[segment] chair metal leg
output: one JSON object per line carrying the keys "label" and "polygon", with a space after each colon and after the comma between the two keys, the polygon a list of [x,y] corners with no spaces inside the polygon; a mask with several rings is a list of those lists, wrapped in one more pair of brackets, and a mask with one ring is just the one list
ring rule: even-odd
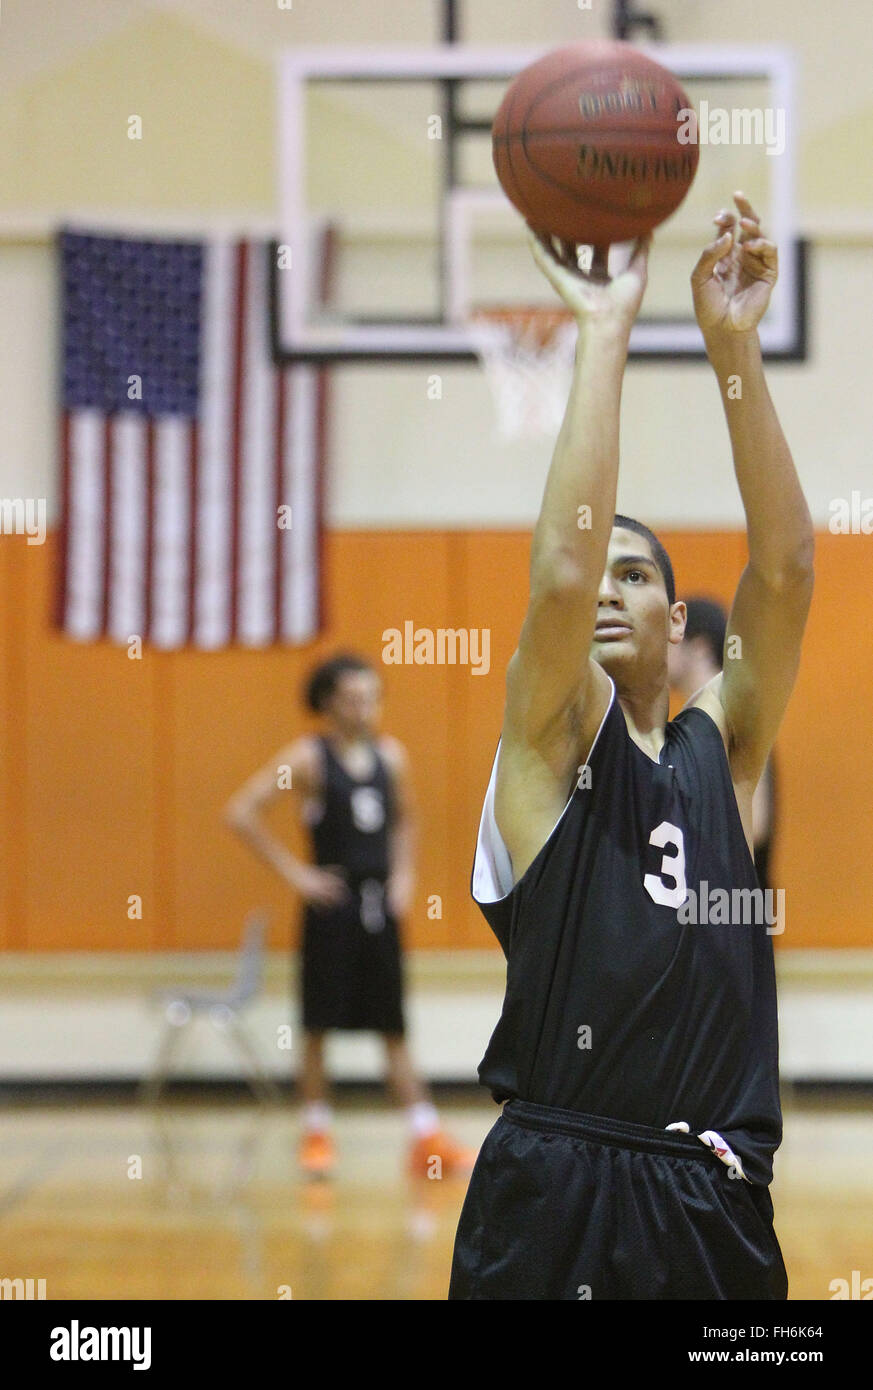
{"label": "chair metal leg", "polygon": [[139,1089],[139,1097],[143,1104],[155,1104],[169,1075],[169,1063],[178,1046],[182,1031],[188,1026],[190,1018],[180,1025],[168,1021],[150,1077],[144,1081]]}
{"label": "chair metal leg", "polygon": [[238,1016],[234,1012],[226,1022],[227,1031],[233,1036],[241,1053],[249,1065],[250,1073],[248,1080],[254,1092],[262,1101],[275,1103],[281,1099],[281,1093],[273,1080],[268,1075],[264,1069],[252,1039]]}

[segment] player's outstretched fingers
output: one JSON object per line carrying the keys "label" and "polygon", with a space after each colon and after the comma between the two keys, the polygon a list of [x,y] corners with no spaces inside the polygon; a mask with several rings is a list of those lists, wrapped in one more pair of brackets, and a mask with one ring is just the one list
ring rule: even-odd
{"label": "player's outstretched fingers", "polygon": [[560,267],[549,239],[543,234],[537,232],[529,227],[527,233],[527,239],[533,258],[540,269],[556,290],[560,290],[560,283],[557,277]]}
{"label": "player's outstretched fingers", "polygon": [[766,236],[766,234],[756,220],[744,217],[740,219],[739,229],[740,233],[738,240],[740,244]]}
{"label": "player's outstretched fingers", "polygon": [[576,278],[584,278],[574,263],[572,271],[559,260],[549,238],[544,234],[539,234],[529,227],[527,235],[530,248],[535,262],[560,297],[567,302],[567,295],[571,290],[571,282],[569,278],[571,274]]}
{"label": "player's outstretched fingers", "polygon": [[710,279],[718,264],[732,250],[733,240],[732,231],[726,231],[715,241],[706,246],[700,256],[691,276],[691,282],[694,287],[700,286]]}
{"label": "player's outstretched fingers", "polygon": [[592,256],[590,269],[587,273],[588,278],[599,283],[609,283],[608,265],[609,245],[604,246],[593,246],[592,251]]}
{"label": "player's outstretched fingers", "polygon": [[577,264],[575,244],[552,234],[545,233],[539,234],[541,242],[557,264],[569,270],[576,270]]}
{"label": "player's outstretched fingers", "polygon": [[628,269],[637,269],[641,266],[647,265],[648,258],[653,239],[651,233],[641,237],[635,241],[632,253],[631,258],[628,264]]}
{"label": "player's outstretched fingers", "polygon": [[538,231],[527,224],[527,233],[529,242],[533,247],[534,243],[543,250],[548,260],[557,265],[565,265],[565,253],[564,244],[557,238],[546,232]]}
{"label": "player's outstretched fingers", "polygon": [[[722,208],[713,220],[716,230],[717,237],[722,237],[726,233],[730,233],[735,239],[737,218],[732,211]],[[716,265],[714,273],[717,278],[723,278],[730,271],[730,260],[723,260]]]}
{"label": "player's outstretched fingers", "polygon": [[576,243],[571,241],[556,238],[557,243],[560,248],[561,253],[559,258],[564,266],[568,269],[575,272],[579,270],[578,263],[578,255]]}
{"label": "player's outstretched fingers", "polygon": [[748,274],[775,281],[778,275],[778,249],[775,243],[763,237],[759,237],[741,244],[741,257],[743,270]]}
{"label": "player's outstretched fingers", "polygon": [[734,200],[742,218],[748,218],[756,223],[760,223],[760,217],[754,210],[748,198],[743,192],[738,190],[734,194]]}
{"label": "player's outstretched fingers", "polygon": [[760,218],[744,194],[737,192],[734,196],[740,214],[739,223],[739,235],[738,239],[740,243],[759,237],[763,234],[760,225]]}
{"label": "player's outstretched fingers", "polygon": [[630,273],[636,276],[643,284],[647,286],[648,270],[648,257],[652,242],[651,234],[636,239],[625,273]]}

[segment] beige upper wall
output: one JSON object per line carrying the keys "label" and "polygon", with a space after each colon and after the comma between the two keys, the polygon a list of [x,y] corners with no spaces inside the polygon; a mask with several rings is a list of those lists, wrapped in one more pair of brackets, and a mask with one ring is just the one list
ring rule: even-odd
{"label": "beige upper wall", "polygon": [[[0,209],[64,214],[73,210],[102,209],[141,215],[149,210],[191,212],[232,209],[271,214],[275,196],[272,140],[275,102],[268,71],[261,62],[173,18],[155,13],[83,50],[77,50],[68,65],[40,73],[5,94],[0,105]],[[142,119],[142,139],[127,137],[130,117]]]}
{"label": "beige upper wall", "polygon": [[[433,0],[293,0],[292,8],[279,10],[279,0],[177,0],[170,6],[141,0],[6,0],[0,19],[0,211],[55,207],[69,200],[93,206],[273,208],[275,199],[273,61],[284,46],[422,43],[434,41],[439,7]],[[841,0],[833,6],[782,0],[736,0],[729,6],[690,0],[654,0],[670,42],[789,44],[798,63],[799,199],[804,211],[842,208],[873,213],[873,162],[869,157],[873,132],[873,25],[867,0]],[[611,5],[594,0],[590,12],[567,0],[469,0],[461,6],[465,40],[477,43],[554,43],[606,33]],[[131,112],[149,116],[149,148],[139,148],[133,161],[124,123]]]}
{"label": "beige upper wall", "polygon": [[[47,495],[54,514],[53,354],[56,334],[50,248],[25,234],[72,212],[120,218],[143,230],[176,216],[193,227],[230,216],[242,227],[276,223],[274,54],[284,43],[430,42],[436,10],[427,2],[385,4],[383,0],[294,0],[292,10],[228,0],[180,0],[170,8],[119,0],[6,0],[0,23],[0,230],[0,283],[6,320],[0,356],[0,489],[4,495]],[[873,235],[873,114],[873,31],[866,4],[841,0],[838,11],[781,0],[738,1],[728,7],[688,0],[654,0],[672,41],[789,42],[800,60],[800,207],[805,224],[831,228],[830,239],[815,250],[812,287],[812,358],[806,366],[773,368],[771,384],[819,523],[827,520],[829,499],[870,485],[871,394],[865,382],[873,351],[871,247]],[[450,369],[442,402],[427,402],[423,372],[371,368],[341,372],[329,504],[333,525],[530,524],[537,511],[549,444],[507,448],[493,439],[488,391],[476,369]],[[702,367],[630,367],[624,401],[622,504],[659,523],[730,524],[741,520],[715,394]],[[423,190],[433,184],[419,151],[370,105],[365,119],[331,96],[320,96],[313,106],[312,148],[335,150],[315,180],[315,193],[358,178],[364,151],[380,150],[368,173],[367,198],[387,206],[416,179]],[[606,0],[595,0],[590,14],[568,0],[467,0],[465,34],[470,42],[557,42],[605,30]],[[143,141],[127,140],[129,115],[143,118]],[[854,232],[848,241],[837,230],[843,223]]]}
{"label": "beige upper wall", "polygon": [[[439,0],[292,0],[290,9],[279,9],[287,0],[109,0],[4,0],[0,17],[0,83],[4,92],[38,73],[65,66],[84,49],[157,12],[175,16],[262,62],[270,62],[277,48],[285,44],[419,44],[433,42],[439,34]],[[745,43],[791,43],[801,63],[800,100],[809,134],[840,123],[848,114],[871,104],[869,80],[873,39],[868,0],[835,0],[829,5],[810,0],[733,0],[729,6],[712,0],[655,0],[640,7],[660,16],[669,42]],[[591,10],[581,9],[576,0],[458,0],[464,43],[560,43],[608,33],[612,0],[591,0]]]}

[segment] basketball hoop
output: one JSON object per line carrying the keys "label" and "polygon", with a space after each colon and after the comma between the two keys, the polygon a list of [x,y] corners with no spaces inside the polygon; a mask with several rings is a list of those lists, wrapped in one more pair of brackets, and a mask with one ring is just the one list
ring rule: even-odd
{"label": "basketball hoop", "polygon": [[525,305],[507,305],[480,308],[473,311],[469,324],[472,343],[488,375],[498,415],[500,435],[506,439],[529,438],[558,433],[565,412],[572,375],[577,329],[573,315],[566,309]]}

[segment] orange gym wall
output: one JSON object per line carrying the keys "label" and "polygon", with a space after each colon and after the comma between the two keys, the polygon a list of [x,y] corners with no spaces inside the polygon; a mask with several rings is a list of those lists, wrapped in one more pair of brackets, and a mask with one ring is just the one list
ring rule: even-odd
{"label": "orange gym wall", "polygon": [[[384,729],[400,738],[410,752],[421,825],[417,899],[407,929],[409,946],[486,948],[494,942],[468,895],[469,872],[482,800],[501,723],[503,676],[524,613],[529,545],[527,532],[337,531],[327,537],[326,562],[329,633],[317,643],[299,650],[149,653],[140,661],[107,644],[84,646],[61,639],[48,626],[54,571],[53,538],[40,548],[17,536],[0,537],[0,580],[5,599],[0,650],[4,775],[0,822],[6,852],[0,865],[0,947],[15,950],[159,950],[233,947],[246,909],[264,902],[276,909],[271,944],[278,948],[295,939],[296,906],[291,894],[222,826],[221,810],[232,790],[302,729],[317,726],[299,710],[298,691],[305,670],[337,646],[352,647],[381,665],[382,631],[412,619],[417,627],[490,628],[490,675],[475,676],[462,667],[384,666]],[[873,686],[869,537],[822,534],[817,541],[816,592],[797,686],[778,743],[782,810],[774,880],[786,888],[786,930],[778,947],[869,947],[873,907],[873,774],[867,693]],[[699,590],[729,601],[745,560],[745,540],[739,533],[664,533],[681,593]],[[274,827],[302,852],[291,792],[271,816]],[[429,896],[442,898],[442,917],[427,918]],[[128,899],[142,897],[142,919],[128,917]]]}

